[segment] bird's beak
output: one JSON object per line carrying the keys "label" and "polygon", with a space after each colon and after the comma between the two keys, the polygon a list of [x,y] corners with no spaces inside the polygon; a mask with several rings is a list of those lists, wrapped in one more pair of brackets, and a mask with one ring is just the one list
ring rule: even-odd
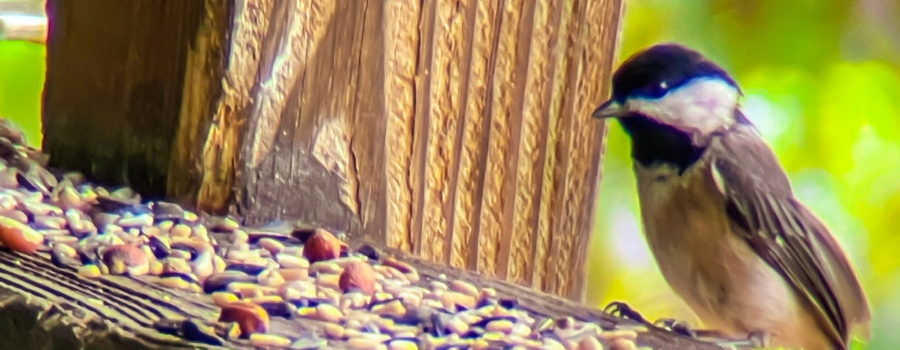
{"label": "bird's beak", "polygon": [[627,115],[628,111],[623,109],[621,105],[617,102],[611,99],[601,104],[593,113],[592,116],[599,119],[616,118],[623,117]]}

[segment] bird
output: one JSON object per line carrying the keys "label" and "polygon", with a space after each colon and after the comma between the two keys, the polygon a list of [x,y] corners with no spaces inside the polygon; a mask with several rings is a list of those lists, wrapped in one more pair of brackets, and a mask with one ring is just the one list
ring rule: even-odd
{"label": "bird", "polygon": [[868,337],[869,304],[852,264],[826,225],[796,197],[779,160],[741,108],[742,90],[726,70],[696,51],[676,43],[660,43],[637,52],[624,61],[612,75],[612,96],[594,111],[593,118],[617,120],[629,137],[645,239],[668,286],[692,309],[704,325],[733,340],[761,334],[767,345],[807,349],[847,349],[851,336]]}

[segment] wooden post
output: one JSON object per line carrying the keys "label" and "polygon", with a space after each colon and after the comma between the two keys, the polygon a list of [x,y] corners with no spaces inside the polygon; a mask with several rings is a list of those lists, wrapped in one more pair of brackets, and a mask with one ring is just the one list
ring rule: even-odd
{"label": "wooden post", "polygon": [[287,218],[322,226],[412,252],[435,262],[466,268],[578,300],[583,294],[585,266],[602,148],[603,125],[588,116],[606,94],[622,7],[621,0],[440,0],[430,1],[394,0],[274,0],[134,1],[100,0],[87,3],[49,0],[48,68],[45,95],[45,147],[53,165],[82,171],[94,179],[131,185],[142,193],[174,198],[205,211],[240,215],[248,224]]}

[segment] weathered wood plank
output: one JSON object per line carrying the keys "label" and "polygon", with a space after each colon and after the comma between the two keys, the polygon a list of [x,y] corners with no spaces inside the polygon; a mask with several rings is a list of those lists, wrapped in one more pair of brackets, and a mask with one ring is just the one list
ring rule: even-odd
{"label": "weathered wood plank", "polygon": [[[236,154],[232,148],[238,141],[240,120],[237,114],[249,104],[250,83],[243,76],[230,76],[220,79],[226,70],[225,62],[229,62],[229,67],[241,64],[243,56],[255,55],[254,47],[242,47],[228,50],[226,39],[230,21],[226,14],[231,11],[226,2],[210,0],[204,2],[204,15],[195,36],[191,40],[185,64],[185,79],[182,92],[183,101],[179,111],[178,126],[172,145],[172,158],[167,169],[166,193],[182,202],[195,203],[200,195],[209,198],[209,182],[233,183],[234,163],[216,157],[229,157]],[[252,35],[253,28],[247,28],[250,18],[260,18],[259,7],[235,9],[234,26],[238,28],[234,34],[242,37]],[[210,179],[202,169],[213,168],[222,177]],[[247,67],[229,68],[230,72],[251,70]],[[206,199],[203,203],[218,202],[225,199]],[[47,148],[52,148],[53,144],[48,141]],[[58,14],[63,18],[67,14]]]}
{"label": "weathered wood plank", "polygon": [[117,349],[128,346],[140,349],[152,349],[164,347],[190,347],[188,343],[176,337],[160,333],[151,326],[159,318],[189,318],[214,319],[217,310],[210,304],[192,300],[182,293],[164,290],[153,285],[120,277],[105,277],[99,280],[87,280],[80,277],[73,270],[55,266],[45,257],[24,255],[0,249],[0,287],[2,320],[10,326],[1,328],[5,334],[0,336],[6,342],[16,341],[25,348],[77,348],[89,345],[93,348],[104,349]]}
{"label": "weathered wood plank", "polygon": [[[23,255],[0,248],[0,326],[0,339],[17,344],[25,348],[78,348],[107,349],[218,348],[213,346],[185,341],[180,338],[158,332],[152,325],[160,319],[195,319],[212,322],[218,317],[218,309],[207,295],[198,294],[163,288],[154,283],[142,281],[150,276],[134,279],[121,276],[103,276],[98,280],[91,280],[78,276],[73,269],[54,266],[45,255]],[[569,316],[607,326],[634,323],[627,320],[613,318],[597,310],[584,307],[576,303],[514,284],[493,279],[470,272],[425,261],[398,250],[382,248],[383,252],[410,263],[417,268],[424,281],[432,279],[460,279],[473,282],[481,288],[491,287],[498,291],[498,296],[518,299],[520,306],[535,315],[555,318]],[[718,347],[655,329],[639,333],[638,344],[656,349],[718,349]],[[297,318],[291,320],[273,317],[271,333],[294,337],[306,333],[322,332],[323,323],[309,319]],[[234,339],[225,344],[227,348],[250,348],[246,340]]]}

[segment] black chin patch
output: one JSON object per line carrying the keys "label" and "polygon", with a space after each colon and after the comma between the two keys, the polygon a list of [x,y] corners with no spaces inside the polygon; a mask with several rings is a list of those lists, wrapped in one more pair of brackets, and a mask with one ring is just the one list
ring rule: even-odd
{"label": "black chin patch", "polygon": [[668,163],[676,166],[681,174],[701,157],[707,147],[694,145],[689,134],[674,127],[656,121],[639,114],[618,119],[632,140],[632,157],[643,166],[648,166],[661,163]]}

